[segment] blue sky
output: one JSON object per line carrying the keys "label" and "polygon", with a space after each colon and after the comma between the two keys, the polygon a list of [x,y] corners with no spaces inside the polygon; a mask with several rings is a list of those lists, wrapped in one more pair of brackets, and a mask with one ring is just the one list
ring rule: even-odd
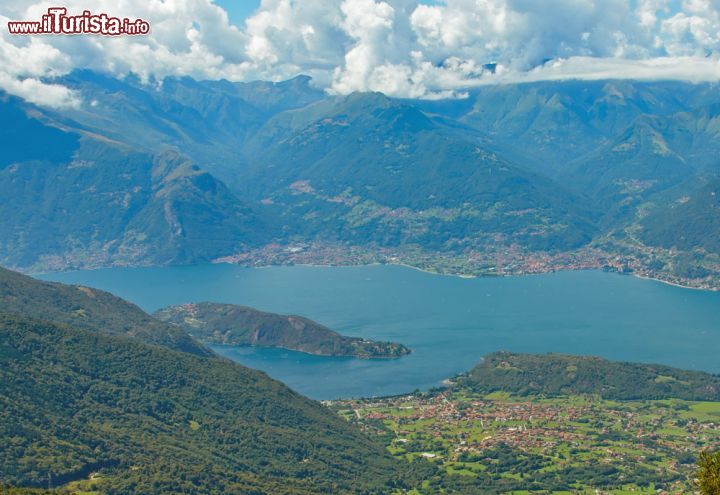
{"label": "blue sky", "polygon": [[228,13],[230,22],[238,26],[242,26],[243,21],[260,6],[260,0],[215,0],[215,3],[225,9]]}
{"label": "blue sky", "polygon": [[[218,5],[227,11],[230,22],[237,26],[241,27],[245,19],[251,15],[260,5],[260,0],[212,0]],[[442,0],[427,0],[419,3],[430,5],[442,4]]]}

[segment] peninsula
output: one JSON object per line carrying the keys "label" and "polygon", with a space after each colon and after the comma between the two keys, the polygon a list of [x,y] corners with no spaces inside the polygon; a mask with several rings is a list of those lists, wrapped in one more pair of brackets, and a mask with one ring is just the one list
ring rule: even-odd
{"label": "peninsula", "polygon": [[162,321],[177,325],[194,337],[207,344],[246,345],[265,347],[278,347],[316,355],[333,356],[348,356],[366,359],[383,358],[398,358],[410,353],[409,349],[398,343],[374,341],[358,337],[344,336],[318,323],[304,317],[263,312],[252,308],[237,305],[203,302],[171,306],[158,311],[153,315]]}

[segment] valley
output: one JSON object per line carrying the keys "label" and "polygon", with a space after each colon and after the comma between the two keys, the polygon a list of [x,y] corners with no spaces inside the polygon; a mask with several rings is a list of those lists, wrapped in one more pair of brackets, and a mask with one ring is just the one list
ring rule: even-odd
{"label": "valley", "polygon": [[[565,81],[495,86],[471,91],[466,100],[421,101],[390,98],[375,92],[328,97],[312,87],[310,79],[301,77],[279,83],[234,83],[171,78],[154,88],[131,78],[119,80],[88,71],[77,71],[62,81],[97,103],[90,111],[41,109],[8,97],[1,105],[6,121],[24,114],[26,134],[45,140],[54,152],[14,156],[0,172],[0,181],[11,193],[5,206],[19,212],[0,244],[0,259],[7,266],[33,272],[116,266],[164,265],[229,260],[252,266],[301,262],[324,264],[399,263],[437,272],[470,275],[522,274],[591,268],[619,271],[695,288],[717,289],[720,276],[717,247],[704,232],[717,232],[714,196],[718,170],[718,100],[714,84],[619,81]],[[64,222],[40,220],[49,217],[33,198],[46,187],[63,201]],[[30,174],[32,160],[40,161],[53,181]],[[114,185],[107,177],[120,172],[123,181]],[[116,206],[111,209],[94,207],[107,199]],[[283,252],[304,245],[302,253]]]}
{"label": "valley", "polygon": [[655,365],[612,362],[597,358],[551,354],[529,355],[500,352],[485,356],[473,369],[447,381],[442,388],[395,397],[326,402],[333,410],[371,435],[382,438],[392,456],[409,463],[421,458],[438,466],[439,474],[417,487],[414,493],[540,493],[693,493],[694,453],[704,448],[716,450],[720,445],[720,377]]}

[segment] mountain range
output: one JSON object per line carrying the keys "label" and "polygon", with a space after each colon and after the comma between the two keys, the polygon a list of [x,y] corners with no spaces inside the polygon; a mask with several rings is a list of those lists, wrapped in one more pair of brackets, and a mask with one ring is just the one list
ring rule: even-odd
{"label": "mountain range", "polygon": [[[290,250],[318,246],[466,258],[477,254],[542,257],[600,251],[625,271],[633,258],[643,268],[720,286],[720,95],[717,84],[617,81],[564,81],[490,86],[471,89],[466,98],[435,101],[395,99],[376,93],[324,94],[306,76],[280,82],[199,81],[188,78],[142,81],[132,76],[122,79],[79,70],[56,80],[76,92],[83,101],[78,107],[42,108],[8,95],[0,94],[0,216],[0,265],[31,271],[97,267],[203,263],[244,254],[253,264],[262,249]],[[0,487],[80,493],[337,494],[411,493],[432,479],[439,494],[449,491],[443,482],[465,483],[462,470],[446,470],[431,451],[441,436],[426,435],[431,447],[399,459],[385,446],[400,442],[379,416],[367,416],[365,429],[257,371],[220,357],[202,342],[281,346],[322,354],[391,358],[409,352],[401,345],[346,338],[310,320],[214,303],[170,308],[153,315],[111,294],[92,288],[43,282],[0,267]],[[718,400],[719,377],[661,366],[612,363],[598,358],[495,353],[456,382],[477,394],[500,392],[535,396],[594,395],[613,400]],[[497,493],[501,489],[485,486],[482,477],[471,493]]]}
{"label": "mountain range", "polygon": [[[720,170],[720,101],[716,84],[618,81],[560,81],[490,86],[472,90],[466,99],[433,101],[393,99],[373,92],[333,97],[315,89],[307,76],[277,83],[236,83],[175,78],[143,83],[131,77],[122,80],[82,70],[61,79],[84,99],[79,109],[42,109],[5,95],[0,106],[2,121],[19,123],[0,130],[0,143],[13,149],[0,164],[0,186],[6,194],[0,260],[4,265],[27,269],[202,262],[275,244],[317,243],[401,250],[410,248],[455,255],[512,248],[530,252],[559,253],[602,244],[604,249],[637,251],[658,248],[669,253],[690,253],[712,272],[714,264],[702,260],[719,256],[712,203],[702,200]],[[686,214],[693,217],[690,227],[701,239],[671,225],[683,222]]]}
{"label": "mountain range", "polygon": [[57,268],[106,264],[111,262],[123,264],[178,263],[208,259],[220,251],[230,251],[250,241],[257,233],[257,219],[250,208],[239,200],[223,183],[175,151],[167,150],[151,154],[98,134],[32,113],[25,104],[14,98],[5,98],[0,103],[0,118],[4,130],[0,132],[0,143],[4,148],[15,150],[5,156],[0,173],[0,184],[4,197],[0,210],[4,220],[0,226],[0,260],[6,266],[32,266],[39,263],[46,267]]}

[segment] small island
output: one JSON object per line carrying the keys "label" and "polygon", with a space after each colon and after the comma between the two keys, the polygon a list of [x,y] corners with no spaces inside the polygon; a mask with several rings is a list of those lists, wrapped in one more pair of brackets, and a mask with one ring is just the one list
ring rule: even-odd
{"label": "small island", "polygon": [[207,344],[242,345],[283,348],[315,355],[332,356],[346,356],[366,359],[389,358],[398,358],[411,353],[410,349],[398,343],[374,341],[357,337],[344,336],[318,323],[304,317],[263,312],[252,308],[238,305],[203,302],[171,306],[158,311],[153,315],[162,321],[177,325],[194,337]]}

